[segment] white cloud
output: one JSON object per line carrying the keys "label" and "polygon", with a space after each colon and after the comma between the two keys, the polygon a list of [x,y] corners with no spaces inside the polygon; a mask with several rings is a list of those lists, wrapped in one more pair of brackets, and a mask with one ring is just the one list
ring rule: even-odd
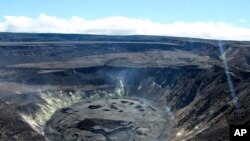
{"label": "white cloud", "polygon": [[4,16],[5,20],[2,22],[0,22],[0,32],[20,32],[57,33],[72,33],[95,34],[118,35],[130,35],[134,34],[147,35],[161,35],[172,36],[191,37],[213,39],[238,40],[250,40],[250,28],[237,27],[229,23],[221,22],[203,22],[201,21],[188,23],[186,22],[177,21],[169,24],[160,23],[145,19],[123,17],[119,16],[114,17],[110,17],[94,20],[86,20],[80,17],[74,16],[69,19],[63,19],[46,15],[41,13],[37,18],[33,18],[21,16]]}
{"label": "white cloud", "polygon": [[242,18],[238,20],[240,23],[245,23],[243,24],[247,23],[247,19]]}

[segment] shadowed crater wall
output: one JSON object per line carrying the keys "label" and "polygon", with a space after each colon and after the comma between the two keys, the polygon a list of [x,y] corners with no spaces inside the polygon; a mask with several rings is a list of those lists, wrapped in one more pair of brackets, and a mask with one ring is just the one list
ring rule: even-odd
{"label": "shadowed crater wall", "polygon": [[[189,140],[228,140],[228,125],[233,124],[250,124],[249,96],[250,86],[250,68],[249,64],[250,52],[250,42],[224,41],[155,36],[120,36],[45,34],[0,33],[0,141],[20,141],[35,140],[44,141],[44,126],[47,121],[54,122],[52,129],[59,133],[64,134],[63,130],[54,119],[61,119],[63,115],[73,116],[72,110],[76,103],[85,110],[90,111],[100,111],[99,115],[115,112],[121,115],[132,111],[127,111],[131,105],[121,99],[134,97],[143,99],[157,104],[160,110],[170,114],[171,124],[171,129],[167,126],[170,132],[168,136],[170,141]],[[99,117],[84,117],[80,120],[69,122],[77,132],[87,132],[92,138],[95,131],[100,139],[113,139],[120,136],[119,128],[128,130],[135,137],[143,136],[145,130],[137,131],[134,127],[130,127],[129,119],[123,120],[112,117],[103,119]],[[121,98],[118,105],[105,105],[104,102],[91,104],[85,102],[89,101],[97,102],[101,98],[108,98],[107,103],[115,97]],[[140,117],[141,113],[150,111],[137,104],[133,110],[137,112],[123,118]],[[232,92],[228,85],[229,79],[235,91],[235,97]],[[77,139],[78,135],[74,136],[73,130],[70,130],[71,137]],[[224,50],[220,52],[221,45]],[[226,62],[229,67],[224,67]],[[236,101],[240,106],[235,106]],[[121,133],[122,139],[125,134]],[[142,117],[142,121],[147,119]]]}

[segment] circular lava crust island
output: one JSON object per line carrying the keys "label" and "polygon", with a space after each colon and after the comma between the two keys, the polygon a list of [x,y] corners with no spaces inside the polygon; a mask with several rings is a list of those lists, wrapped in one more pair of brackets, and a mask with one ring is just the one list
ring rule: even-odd
{"label": "circular lava crust island", "polygon": [[166,140],[169,132],[170,124],[170,119],[167,112],[157,107],[149,101],[137,98],[105,98],[103,99],[98,99],[94,101],[83,102],[75,104],[71,106],[58,110],[51,118],[46,124],[44,130],[46,139],[49,141],[159,141]]}

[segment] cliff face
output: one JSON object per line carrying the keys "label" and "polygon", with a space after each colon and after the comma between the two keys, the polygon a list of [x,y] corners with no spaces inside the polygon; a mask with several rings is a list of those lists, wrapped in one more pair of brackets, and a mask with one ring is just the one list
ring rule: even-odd
{"label": "cliff face", "polygon": [[56,110],[79,102],[102,97],[139,97],[153,102],[170,114],[172,119],[171,132],[169,136],[170,140],[204,140],[208,137],[213,140],[220,139],[228,140],[228,124],[249,124],[250,118],[249,110],[250,68],[250,42],[201,40],[197,39],[166,37],[140,36],[105,36],[83,35],[37,34],[17,34],[1,33],[0,38],[0,109],[1,114],[0,121],[0,139],[5,140],[44,140],[43,126]]}

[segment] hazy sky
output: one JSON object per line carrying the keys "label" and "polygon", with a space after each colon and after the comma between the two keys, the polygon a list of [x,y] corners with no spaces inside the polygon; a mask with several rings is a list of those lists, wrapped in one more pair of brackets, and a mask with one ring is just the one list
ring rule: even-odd
{"label": "hazy sky", "polygon": [[[189,33],[184,34],[184,36],[189,36],[209,38],[221,38],[230,39],[223,36],[236,32],[240,32],[240,35],[237,34],[230,38],[234,38],[234,36],[240,36],[245,40],[250,38],[250,17],[250,0],[4,0],[0,2],[0,31],[23,32],[67,32],[71,33],[116,34],[140,34],[173,35],[182,36],[178,35],[188,31],[178,31],[178,34],[173,32],[178,29],[179,25],[181,29],[188,28],[195,28]],[[209,30],[218,31],[217,28],[220,28],[223,35],[212,35],[216,33],[209,33]],[[198,34],[197,28],[206,28],[210,29]],[[94,23],[96,30],[93,26],[89,29],[84,27]],[[150,31],[152,27],[156,28],[159,31]],[[127,19],[131,27],[130,29],[126,24]],[[148,25],[143,28],[138,25],[142,24],[141,26]],[[67,28],[67,30],[61,31],[60,30]],[[21,25],[26,25],[22,29]],[[70,27],[68,26],[75,26],[75,28]],[[59,27],[61,22],[61,29]]]}

